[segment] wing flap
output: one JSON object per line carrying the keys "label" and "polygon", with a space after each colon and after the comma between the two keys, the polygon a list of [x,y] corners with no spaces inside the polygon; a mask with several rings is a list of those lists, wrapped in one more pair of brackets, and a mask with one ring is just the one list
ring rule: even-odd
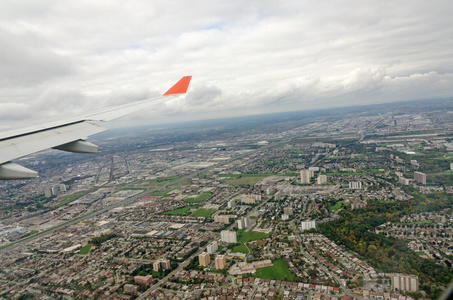
{"label": "wing flap", "polygon": [[82,139],[87,137],[107,130],[106,128],[87,121],[80,122],[50,129],[36,132],[30,135],[23,135],[0,141],[0,164],[8,162],[19,157],[25,156],[36,152],[55,147]]}

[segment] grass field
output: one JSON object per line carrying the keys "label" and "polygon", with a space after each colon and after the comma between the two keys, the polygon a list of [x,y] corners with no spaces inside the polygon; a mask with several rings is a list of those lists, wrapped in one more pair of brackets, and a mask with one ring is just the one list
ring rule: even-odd
{"label": "grass field", "polygon": [[236,252],[248,254],[249,252],[248,248],[243,244],[241,242],[241,244],[233,248],[232,247],[232,252],[238,253]]}
{"label": "grass field", "polygon": [[351,175],[358,175],[362,176],[366,174],[365,173],[359,172],[327,172],[329,173],[325,173],[325,175],[341,175],[339,176],[344,175],[342,176]]}
{"label": "grass field", "polygon": [[189,198],[184,200],[185,202],[190,203],[198,203],[203,201],[212,195],[212,193],[210,192],[204,192],[198,196],[194,198]]}
{"label": "grass field", "polygon": [[163,214],[168,215],[184,215],[191,209],[199,207],[197,206],[188,206],[180,208],[173,210],[164,212]]}
{"label": "grass field", "polygon": [[151,196],[164,196],[164,197],[169,195],[169,191],[155,191],[149,194]]}
{"label": "grass field", "polygon": [[216,210],[214,209],[206,209],[200,208],[191,214],[191,216],[200,217],[208,217],[212,215]]}
{"label": "grass field", "polygon": [[279,173],[258,173],[254,174],[219,174],[219,177],[229,177],[225,179],[224,178],[225,183],[233,185],[251,185],[255,184],[261,179],[266,177],[275,176],[299,176],[299,173],[283,173],[285,174]]}
{"label": "grass field", "polygon": [[91,248],[91,245],[87,245],[81,248],[79,253],[82,255],[86,255],[90,252]]}
{"label": "grass field", "polygon": [[170,181],[176,180],[184,176],[174,176],[170,177],[163,177],[147,180],[143,182],[146,183],[149,185],[161,186],[165,184]]}
{"label": "grass field", "polygon": [[65,196],[60,197],[61,200],[65,200],[57,204],[50,207],[52,209],[56,209],[73,201],[74,201],[88,193],[86,192],[79,192],[81,193],[77,193]]}
{"label": "grass field", "polygon": [[273,266],[261,268],[257,269],[256,272],[253,277],[261,278],[266,279],[280,280],[289,281],[293,281],[295,278],[293,274],[291,273],[283,259],[278,259],[273,261]]}
{"label": "grass field", "polygon": [[227,179],[225,181],[226,184],[235,185],[253,185],[263,178],[264,177],[239,177],[235,178]]}
{"label": "grass field", "polygon": [[338,202],[333,206],[328,207],[331,208],[329,209],[333,211],[337,211],[342,208],[343,208],[344,203],[346,202],[343,201],[339,201],[341,202]]}
{"label": "grass field", "polygon": [[269,235],[270,234],[259,232],[256,233],[251,231],[246,232],[244,231],[246,230],[242,229],[237,232],[238,243],[244,243],[256,240],[264,239],[268,237]]}

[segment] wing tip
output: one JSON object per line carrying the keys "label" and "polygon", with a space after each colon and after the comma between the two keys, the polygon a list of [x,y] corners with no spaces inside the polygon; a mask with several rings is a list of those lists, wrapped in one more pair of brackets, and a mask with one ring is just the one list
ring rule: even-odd
{"label": "wing tip", "polygon": [[186,93],[187,90],[192,76],[184,76],[174,85],[166,92],[163,95],[163,96],[179,94],[183,94]]}

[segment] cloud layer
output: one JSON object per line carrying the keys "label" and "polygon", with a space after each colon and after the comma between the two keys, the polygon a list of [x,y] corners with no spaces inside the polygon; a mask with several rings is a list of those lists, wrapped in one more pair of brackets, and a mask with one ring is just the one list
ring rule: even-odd
{"label": "cloud layer", "polygon": [[65,2],[53,0],[33,1],[7,1],[0,3],[0,110],[0,127],[26,125],[46,119],[57,119],[162,93],[184,75],[194,75],[188,95],[123,120],[124,125],[133,120],[145,121],[152,119],[154,123],[212,117],[376,103],[425,98],[448,97],[453,95],[453,61],[450,56],[453,45],[453,4],[449,1],[261,1],[79,1]]}

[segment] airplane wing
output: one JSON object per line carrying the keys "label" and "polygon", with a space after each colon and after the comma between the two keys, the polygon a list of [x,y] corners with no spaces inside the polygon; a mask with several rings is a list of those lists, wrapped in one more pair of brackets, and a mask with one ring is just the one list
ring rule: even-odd
{"label": "airplane wing", "polygon": [[98,147],[90,142],[85,141],[86,137],[108,130],[95,123],[97,121],[108,121],[140,110],[156,104],[169,100],[169,97],[185,93],[191,80],[191,76],[185,76],[179,80],[176,84],[160,97],[143,100],[109,108],[98,112],[88,114],[81,117],[73,118],[64,121],[54,122],[12,131],[0,133],[0,180],[21,179],[38,177],[38,173],[10,161],[40,151],[51,148],[70,152],[87,153],[94,153],[98,152]]}

